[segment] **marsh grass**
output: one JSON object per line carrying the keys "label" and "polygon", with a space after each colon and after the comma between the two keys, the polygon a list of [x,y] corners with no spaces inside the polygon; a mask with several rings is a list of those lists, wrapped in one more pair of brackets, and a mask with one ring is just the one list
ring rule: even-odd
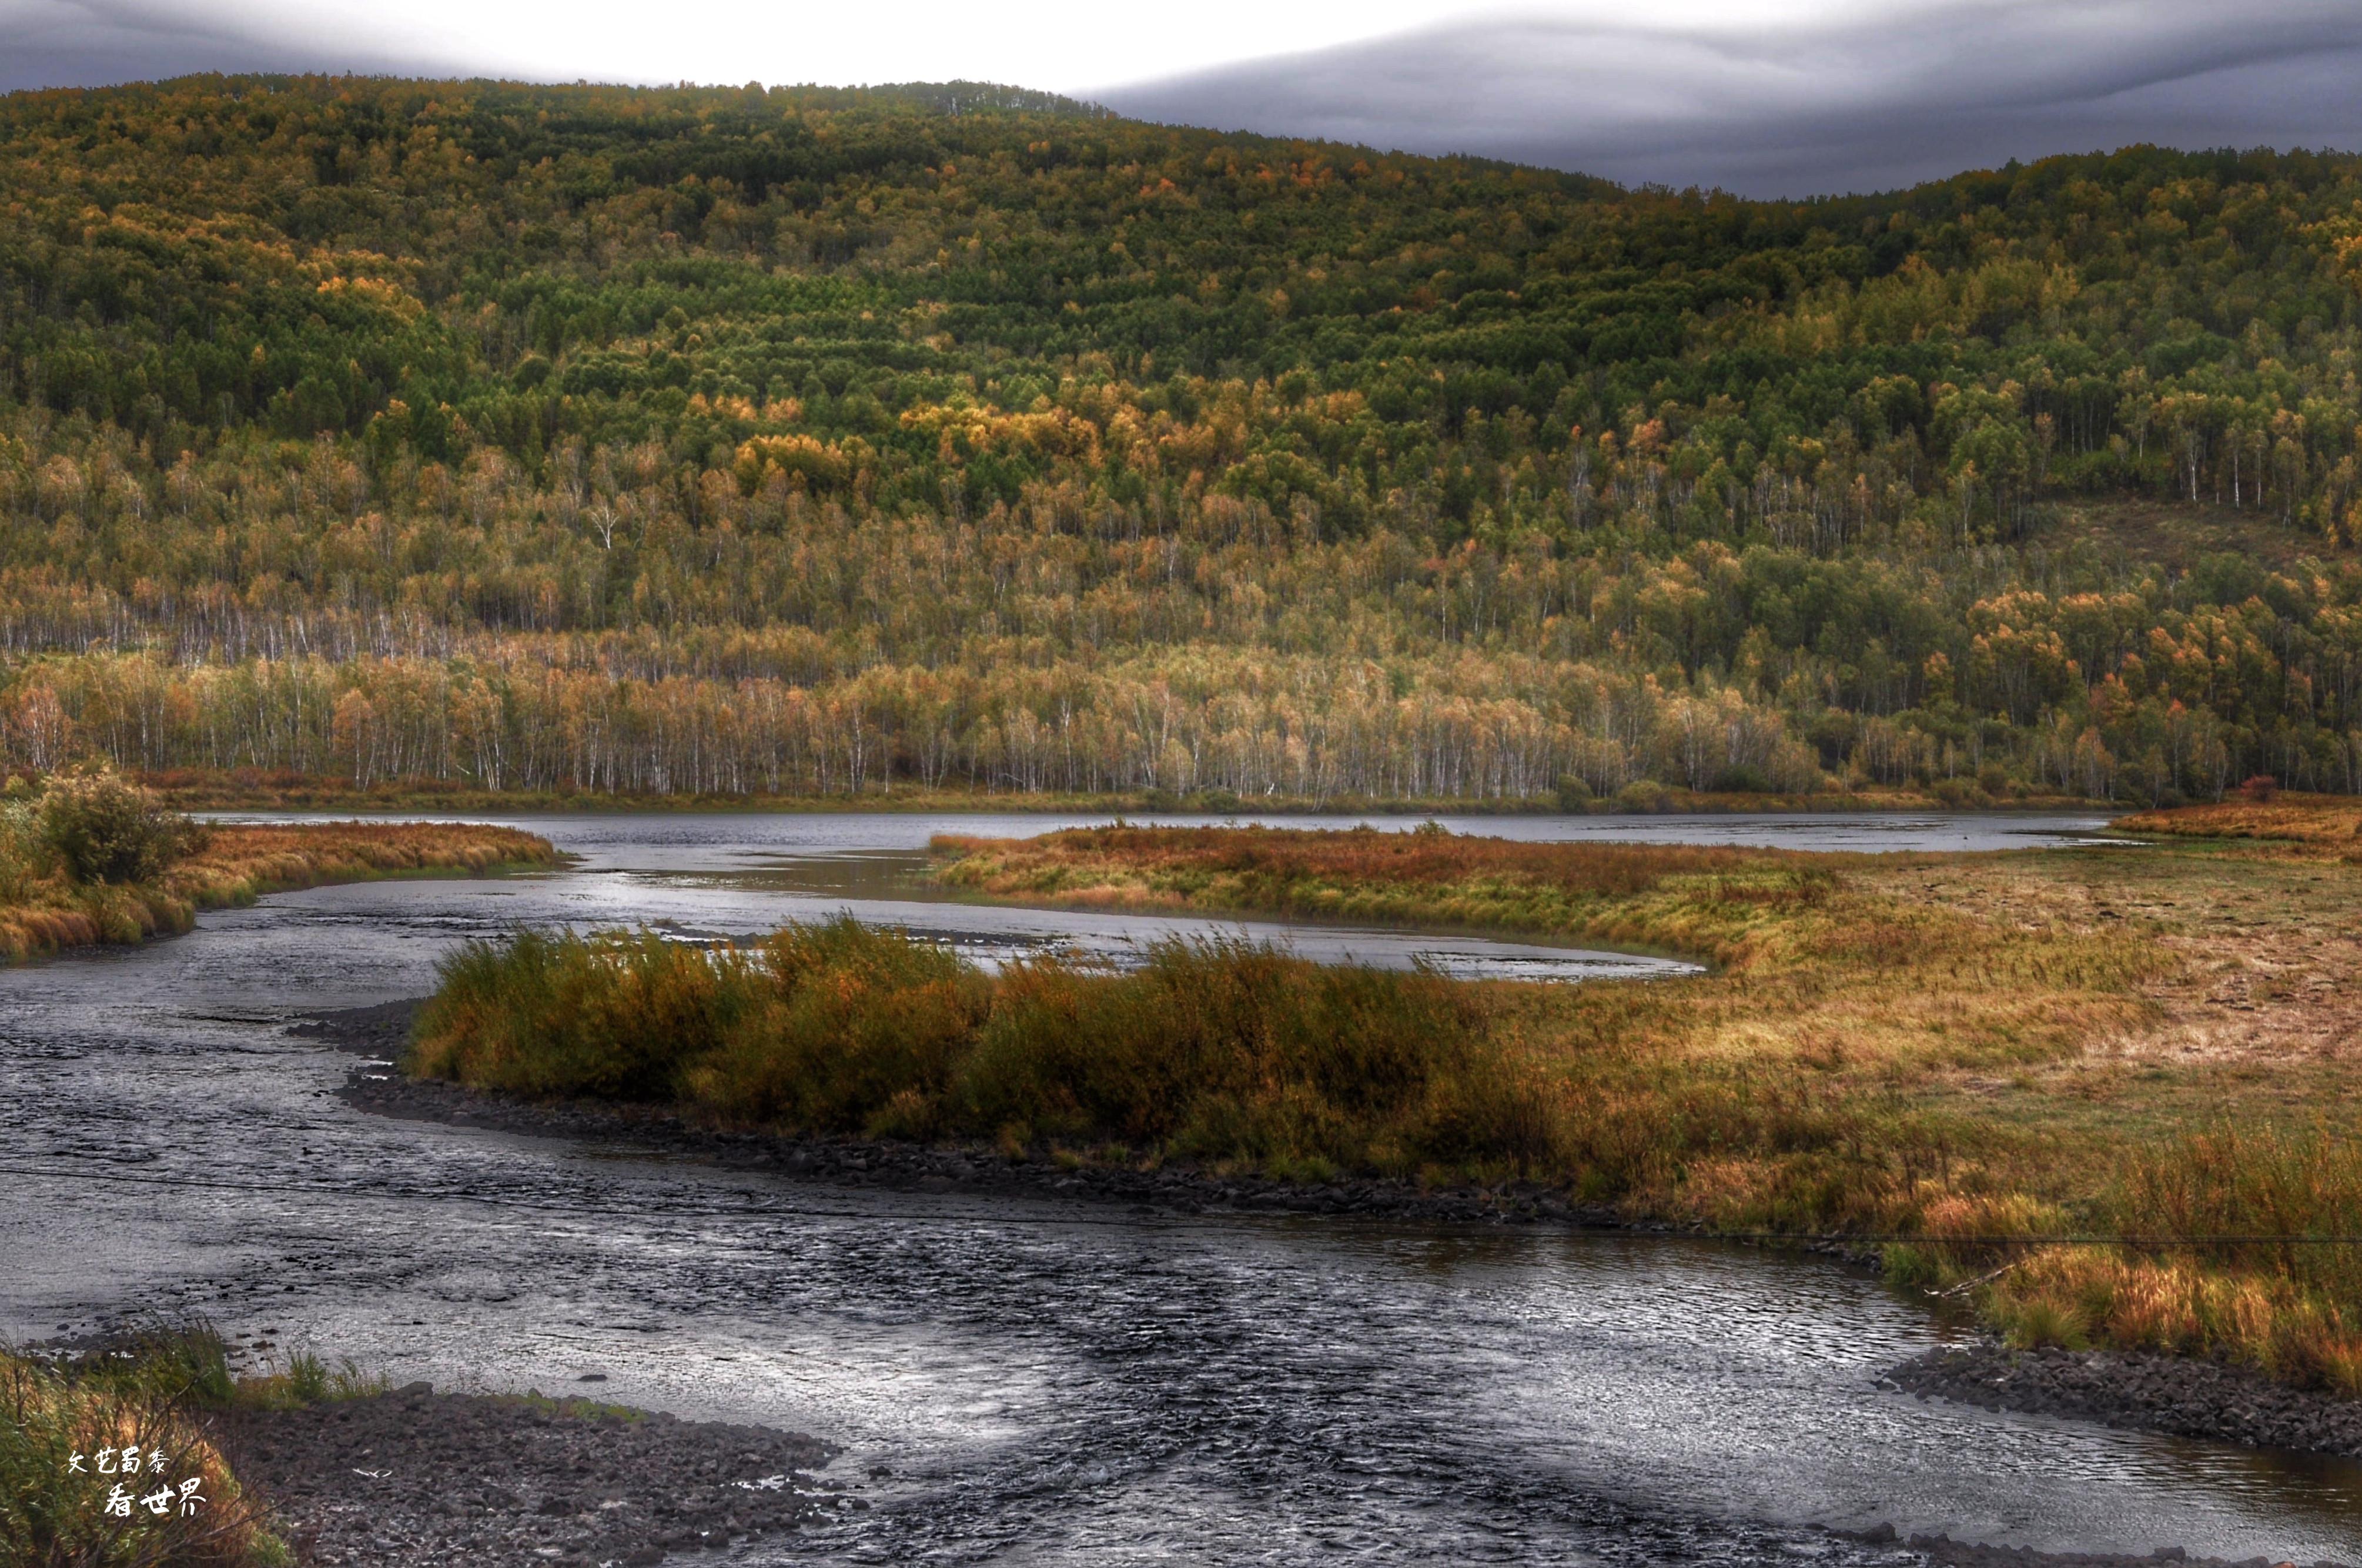
{"label": "marsh grass", "polygon": [[1992,1319],[2014,1343],[2075,1345],[2080,1342],[2246,1363],[2284,1381],[2362,1396],[2362,1151],[2325,1130],[2225,1125],[2125,1154],[2093,1228],[2125,1239],[2120,1244],[2040,1247],[1998,1278],[1988,1303]]}
{"label": "marsh grass", "polygon": [[2349,797],[2281,793],[2267,799],[2230,799],[2215,804],[2139,812],[2117,820],[2110,825],[2117,830],[2174,838],[2281,841],[2327,851],[2352,861],[2362,856],[2362,802]]}
{"label": "marsh grass", "polygon": [[473,944],[445,963],[441,988],[422,1014],[407,1066],[417,1074],[531,1095],[594,1097],[682,1105],[720,1121],[818,1132],[1121,1149],[1127,1161],[1181,1156],[1305,1169],[1540,1168],[1552,1160],[1556,1128],[1507,1057],[1485,994],[1435,974],[1318,965],[1264,946],[1223,940],[1159,944],[1138,970],[1119,973],[1043,957],[988,974],[943,948],[846,919],[786,927],[757,946],[708,950],[670,944],[650,933],[522,934],[505,946]]}
{"label": "marsh grass", "polygon": [[[280,1568],[292,1558],[271,1528],[266,1507],[241,1488],[216,1440],[216,1418],[232,1409],[284,1408],[380,1392],[383,1384],[299,1353],[280,1370],[244,1378],[233,1376],[220,1336],[203,1325],[156,1325],[98,1349],[63,1358],[0,1352],[0,1564],[17,1568]],[[136,1503],[123,1518],[105,1511],[110,1488],[120,1483],[134,1496],[194,1477],[203,1505],[158,1513]],[[168,1458],[161,1472],[146,1467],[137,1484],[96,1471],[97,1453],[127,1446]]]}
{"label": "marsh grass", "polygon": [[1265,828],[1155,828],[1118,825],[1013,841],[941,836],[933,841],[944,883],[997,898],[1117,907],[1255,911],[1295,916],[1481,928],[1676,948],[1727,963],[1749,955],[1751,943],[1787,931],[1790,917],[1825,903],[1838,884],[1831,858],[1736,848],[1600,844],[1529,844],[1441,832],[1314,832]]}

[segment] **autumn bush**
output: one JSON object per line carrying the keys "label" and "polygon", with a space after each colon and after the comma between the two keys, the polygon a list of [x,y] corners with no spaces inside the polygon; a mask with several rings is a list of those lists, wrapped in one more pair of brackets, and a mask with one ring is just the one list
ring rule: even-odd
{"label": "autumn bush", "polygon": [[42,838],[56,854],[71,879],[80,883],[129,884],[152,881],[205,843],[208,832],[187,816],[163,809],[151,795],[105,768],[61,775],[50,780],[38,803],[37,817]]}
{"label": "autumn bush", "polygon": [[646,933],[522,934],[504,945],[472,944],[447,961],[408,1060],[414,1073],[515,1092],[678,1103],[726,1121],[818,1132],[1060,1143],[1298,1169],[1533,1168],[1550,1158],[1555,1132],[1523,1080],[1480,992],[1432,973],[1318,965],[1264,946],[1224,940],[1161,943],[1130,973],[1037,957],[990,975],[941,947],[846,920],[786,927],[757,945],[701,950]]}

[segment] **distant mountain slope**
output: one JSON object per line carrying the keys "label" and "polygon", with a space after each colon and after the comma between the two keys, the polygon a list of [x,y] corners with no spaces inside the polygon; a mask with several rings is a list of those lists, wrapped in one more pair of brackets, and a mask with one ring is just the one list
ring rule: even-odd
{"label": "distant mountain slope", "polygon": [[1887,197],[1782,205],[1641,192],[1518,166],[1147,126],[1050,97],[976,84],[765,94],[346,80],[215,79],[0,98],[0,744],[21,764],[96,749],[139,767],[244,766],[550,788],[843,790],[881,782],[1367,797],[1532,795],[1632,783],[1805,790],[1829,773],[1998,795],[2035,786],[2159,799],[2212,793],[2252,771],[2342,790],[2362,766],[2356,365],[2362,160],[2136,151],[1962,176]]}

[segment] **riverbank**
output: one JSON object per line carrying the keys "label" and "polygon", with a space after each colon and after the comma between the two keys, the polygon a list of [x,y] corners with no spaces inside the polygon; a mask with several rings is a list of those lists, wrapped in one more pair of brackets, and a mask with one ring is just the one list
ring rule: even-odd
{"label": "riverbank", "polygon": [[[1514,1228],[1561,1227],[1698,1233],[1705,1228],[1636,1218],[1609,1205],[1568,1203],[1562,1190],[1538,1181],[1443,1191],[1375,1178],[1315,1183],[1277,1181],[1242,1172],[1224,1176],[1171,1164],[1145,1171],[1056,1157],[1051,1151],[923,1145],[902,1141],[822,1138],[711,1128],[664,1110],[589,1101],[543,1102],[392,1073],[424,999],[321,1013],[294,1025],[290,1032],[374,1059],[351,1072],[338,1097],[355,1109],[392,1118],[611,1145],[826,1187],[1022,1198],[1120,1210],[1136,1217],[1240,1214]],[[2133,1430],[2362,1457],[2362,1401],[2277,1385],[2255,1371],[2167,1357],[2047,1351],[2030,1355],[1990,1341],[1971,1349],[1937,1351],[1887,1374],[1904,1391],[1992,1408],[2079,1417]],[[1794,1236],[1778,1242],[1859,1267],[1878,1267],[1879,1249],[1841,1236]],[[1926,1542],[1935,1561],[1973,1566],[2004,1560],[1967,1543]]]}
{"label": "riverbank", "polygon": [[2068,1350],[2055,1345],[2020,1351],[1992,1338],[1934,1350],[1892,1369],[1887,1377],[1903,1391],[1986,1408],[2092,1420],[2119,1429],[2238,1443],[2249,1447],[2362,1458],[2362,1400],[2276,1384],[2251,1368],[2153,1353]]}
{"label": "riverbank", "polygon": [[[763,1171],[822,1184],[933,1193],[958,1192],[1112,1205],[1165,1214],[1243,1213],[1331,1215],[1435,1223],[1626,1227],[1627,1220],[1604,1206],[1570,1204],[1561,1190],[1534,1181],[1429,1190],[1413,1182],[1371,1177],[1322,1181],[1282,1181],[1247,1171],[1223,1173],[1167,1162],[1147,1170],[1075,1157],[1054,1149],[815,1136],[719,1128],[662,1107],[579,1099],[547,1101],[363,1066],[353,1070],[338,1097],[357,1109],[389,1117],[541,1136],[617,1143],[732,1169]],[[290,1032],[392,1064],[400,1059],[424,999],[317,1014],[292,1026]]]}
{"label": "riverbank", "polygon": [[[815,1438],[748,1424],[688,1420],[596,1399],[599,1373],[583,1375],[592,1396],[439,1391],[423,1381],[391,1389],[353,1372],[332,1375],[299,1354],[295,1371],[234,1375],[221,1340],[204,1331],[0,1354],[0,1389],[32,1381],[94,1397],[110,1412],[126,1391],[138,1390],[142,1419],[122,1430],[146,1452],[166,1439],[176,1475],[193,1467],[210,1508],[159,1520],[138,1511],[118,1525],[102,1508],[107,1480],[38,1463],[44,1499],[9,1542],[50,1556],[52,1521],[68,1524],[75,1560],[104,1568],[183,1562],[225,1568],[436,1568],[458,1562],[548,1562],[562,1568],[637,1568],[739,1554],[869,1510],[858,1480],[825,1474],[842,1451]],[[1844,1560],[1885,1563],[1903,1551],[1927,1568],[2128,1568],[2165,1561],[2209,1568],[2257,1568],[2168,1548],[2145,1554],[2040,1551],[1898,1532],[1885,1525],[1827,1534],[1863,1551]],[[889,1478],[889,1467],[873,1463],[867,1480]],[[0,1506],[33,1501],[21,1488]],[[1766,1551],[1794,1551],[1793,1535]]]}
{"label": "riverbank", "polygon": [[249,904],[259,897],[323,885],[409,876],[483,875],[504,869],[556,865],[559,856],[546,841],[529,833],[485,824],[343,822],[293,824],[225,824],[208,830],[203,845],[149,880],[133,883],[76,883],[56,874],[24,878],[0,903],[0,960],[20,960],[81,946],[127,944],[189,930],[199,911]]}

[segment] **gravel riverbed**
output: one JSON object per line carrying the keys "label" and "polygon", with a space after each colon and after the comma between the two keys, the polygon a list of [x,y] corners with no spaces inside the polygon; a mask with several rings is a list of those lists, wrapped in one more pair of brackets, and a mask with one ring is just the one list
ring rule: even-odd
{"label": "gravel riverbed", "polygon": [[341,1568],[437,1568],[458,1563],[546,1563],[629,1568],[782,1533],[864,1503],[839,1495],[837,1482],[816,1475],[836,1451],[812,1439],[750,1426],[690,1421],[576,1400],[440,1393],[419,1383],[391,1393],[288,1409],[241,1413],[229,1419],[224,1442],[240,1479],[269,1500],[303,1563]]}

